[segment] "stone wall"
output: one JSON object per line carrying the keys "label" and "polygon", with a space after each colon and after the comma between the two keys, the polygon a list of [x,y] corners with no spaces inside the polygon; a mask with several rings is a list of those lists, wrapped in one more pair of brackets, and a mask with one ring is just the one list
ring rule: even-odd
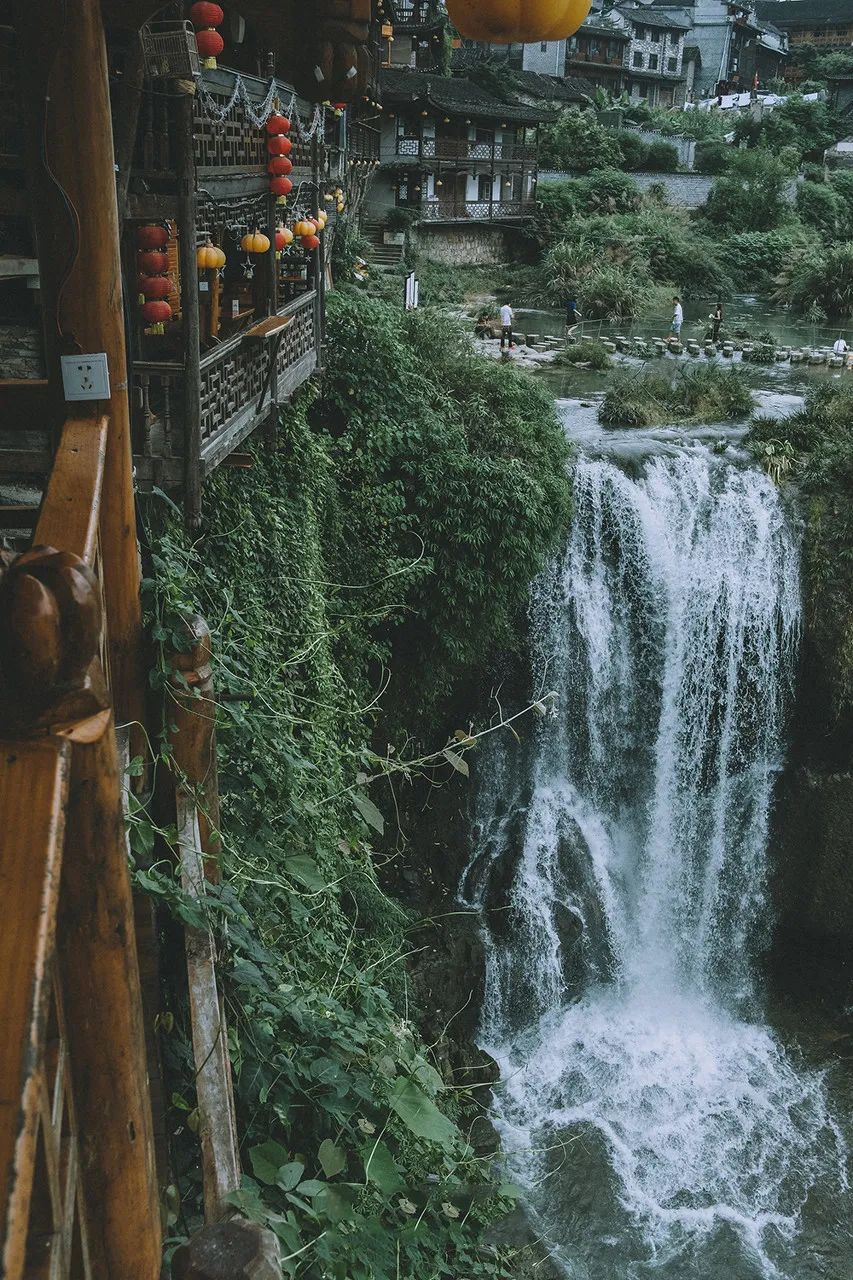
{"label": "stone wall", "polygon": [[480,265],[493,265],[507,262],[511,259],[508,238],[512,228],[498,225],[457,225],[427,226],[420,224],[411,233],[413,245],[417,252],[429,261],[447,266]]}
{"label": "stone wall", "polygon": [[[693,173],[660,173],[632,172],[627,175],[644,191],[654,184],[660,184],[665,188],[668,202],[674,205],[691,208],[699,207],[705,202],[714,180],[712,176]],[[559,181],[587,176],[570,172],[540,172],[539,181]]]}
{"label": "stone wall", "polygon": [[853,952],[853,775],[800,767],[789,771],[782,781],[779,799],[774,818],[773,861],[775,867],[774,890],[777,919],[788,935],[812,937],[833,948]]}

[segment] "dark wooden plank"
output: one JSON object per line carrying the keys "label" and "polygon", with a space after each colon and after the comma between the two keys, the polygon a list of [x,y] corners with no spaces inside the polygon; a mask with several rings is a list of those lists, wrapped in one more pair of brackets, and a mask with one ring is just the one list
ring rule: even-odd
{"label": "dark wooden plank", "polygon": [[293,316],[273,315],[253,326],[246,331],[245,338],[255,340],[270,340],[293,322]]}
{"label": "dark wooden plank", "polygon": [[7,475],[21,475],[39,477],[46,475],[50,468],[52,455],[49,450],[18,450],[0,449],[0,477]]}

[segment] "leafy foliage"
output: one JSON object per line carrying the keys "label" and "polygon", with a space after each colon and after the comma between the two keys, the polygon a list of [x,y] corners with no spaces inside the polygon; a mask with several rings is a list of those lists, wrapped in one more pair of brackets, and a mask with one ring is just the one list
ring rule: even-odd
{"label": "leafy foliage", "polygon": [[[251,470],[217,470],[205,492],[204,528],[193,542],[170,511],[152,499],[144,593],[151,640],[160,657],[151,682],[165,689],[168,650],[182,639],[182,613],[199,608],[211,622],[217,687],[223,881],[206,902],[219,944],[245,1173],[233,1203],[278,1234],[286,1274],[310,1280],[396,1280],[399,1276],[502,1277],[506,1256],[481,1244],[486,1225],[506,1209],[509,1194],[466,1140],[473,1105],[470,1091],[445,1080],[418,1037],[404,997],[407,915],[379,889],[373,866],[390,787],[413,772],[387,717],[382,724],[382,756],[369,747],[387,671],[396,673],[398,707],[434,710],[455,684],[514,638],[513,619],[568,516],[567,447],[549,401],[515,371],[474,360],[451,325],[429,314],[412,316],[377,300],[342,291],[329,298],[330,349],[322,400],[306,395],[282,416],[277,450],[256,443]],[[175,1235],[197,1221],[200,1186],[197,1110],[185,1003],[176,989],[162,1038],[172,1089],[171,1125],[181,1207]],[[164,855],[175,834],[157,826],[141,801],[130,818],[138,884],[187,922],[197,923],[198,908],[184,898]],[[446,775],[464,773],[467,731],[456,750],[437,751]],[[402,673],[408,665],[418,673],[408,692]]]}
{"label": "leafy foliage", "polygon": [[606,425],[629,427],[641,427],[671,423],[697,421],[705,423],[739,419],[747,416],[753,404],[748,384],[740,371],[733,368],[723,369],[713,363],[680,370],[673,376],[666,371],[643,370],[638,373],[622,368],[611,377],[599,409],[599,420]]}
{"label": "leafy foliage", "polygon": [[803,408],[783,418],[757,416],[753,419],[748,440],[755,455],[767,465],[782,448],[787,449],[808,502],[804,550],[804,562],[809,631],[828,677],[828,701],[834,729],[845,742],[845,758],[853,735],[853,621],[849,604],[853,593],[853,444],[849,430],[853,417],[853,386],[843,383],[825,383],[810,389]]}
{"label": "leafy foliage", "polygon": [[807,154],[819,160],[824,150],[842,134],[839,123],[824,101],[808,101],[799,94],[793,94],[781,105],[757,120],[748,114],[740,115],[735,125],[736,142],[745,141],[751,147],[762,147],[778,155],[784,148],[792,148],[798,161]]}
{"label": "leafy foliage", "polygon": [[753,231],[770,230],[778,226],[788,212],[784,194],[786,184],[790,179],[790,170],[783,160],[766,150],[738,152],[732,159],[725,174],[717,178],[706,202],[705,215],[709,222],[719,228],[737,231],[747,228]]}
{"label": "leafy foliage", "polygon": [[780,272],[775,283],[774,300],[790,304],[816,318],[845,318],[853,315],[853,240],[822,249],[812,248],[795,255]]}

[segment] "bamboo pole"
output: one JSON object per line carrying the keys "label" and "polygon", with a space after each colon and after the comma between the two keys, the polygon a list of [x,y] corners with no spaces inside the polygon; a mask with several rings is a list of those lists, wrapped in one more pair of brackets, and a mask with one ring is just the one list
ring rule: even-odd
{"label": "bamboo pole", "polygon": [[127,367],[123,316],[119,226],[105,37],[99,0],[65,0],[59,17],[55,0],[18,0],[15,15],[25,61],[32,74],[25,77],[29,99],[32,214],[36,225],[49,373],[52,387],[60,387],[59,355],[64,352],[107,353],[111,394],[108,407],[104,402],[80,403],[78,410],[96,420],[105,411],[109,418],[101,524],[102,568],[110,650],[110,665],[117,718],[124,720],[142,720],[144,703],[139,557],[136,537]]}

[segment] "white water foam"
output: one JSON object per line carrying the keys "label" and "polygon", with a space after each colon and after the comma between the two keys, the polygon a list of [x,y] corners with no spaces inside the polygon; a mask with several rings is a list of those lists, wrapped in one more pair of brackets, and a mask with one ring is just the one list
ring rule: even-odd
{"label": "white water foam", "polygon": [[[774,485],[756,470],[735,468],[697,448],[676,456],[649,457],[635,476],[606,460],[581,460],[575,467],[576,516],[565,553],[543,578],[534,605],[537,665],[560,695],[559,722],[542,730],[530,770],[520,848],[512,849],[512,823],[487,818],[495,799],[485,787],[483,839],[465,885],[469,901],[485,909],[492,879],[512,858],[507,919],[497,928],[483,912],[488,963],[483,1042],[503,1069],[495,1113],[539,1220],[568,1274],[583,1280],[602,1276],[788,1277],[785,1244],[796,1237],[802,1205],[822,1177],[845,1188],[843,1139],[828,1112],[822,1078],[790,1057],[763,1022],[754,957],[766,930],[767,837],[774,779],[782,758],[785,704],[791,692],[799,629],[798,550]],[[573,1168],[599,1193],[578,1219],[573,1211],[589,1191],[572,1183]]]}

